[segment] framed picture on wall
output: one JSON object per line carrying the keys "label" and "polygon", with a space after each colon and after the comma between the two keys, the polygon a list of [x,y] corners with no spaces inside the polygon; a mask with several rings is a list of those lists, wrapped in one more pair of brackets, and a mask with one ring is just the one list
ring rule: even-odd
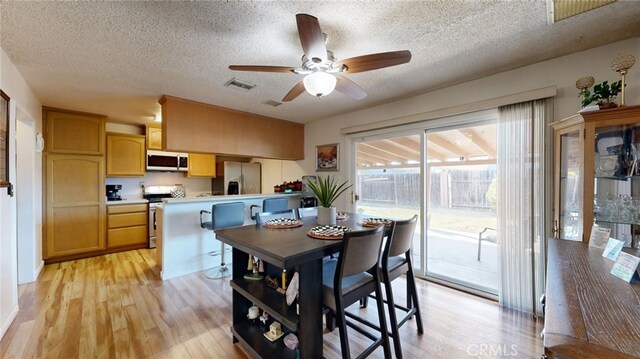
{"label": "framed picture on wall", "polygon": [[0,90],[0,187],[7,187],[11,188],[9,181],[9,139],[9,103],[10,99],[4,92]]}
{"label": "framed picture on wall", "polygon": [[339,143],[335,143],[331,144],[316,146],[316,171],[339,171]]}

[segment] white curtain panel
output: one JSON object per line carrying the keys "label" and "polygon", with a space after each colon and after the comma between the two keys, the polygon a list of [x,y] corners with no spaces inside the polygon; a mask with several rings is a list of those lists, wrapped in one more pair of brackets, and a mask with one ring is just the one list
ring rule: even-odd
{"label": "white curtain panel", "polygon": [[545,99],[499,107],[498,120],[498,222],[500,270],[501,281],[499,295],[500,304],[506,307],[529,313],[542,314],[538,299],[544,290],[544,261],[547,215],[545,209],[548,199],[546,188],[548,182],[545,167],[548,150],[545,145],[545,135],[552,112],[552,99]]}

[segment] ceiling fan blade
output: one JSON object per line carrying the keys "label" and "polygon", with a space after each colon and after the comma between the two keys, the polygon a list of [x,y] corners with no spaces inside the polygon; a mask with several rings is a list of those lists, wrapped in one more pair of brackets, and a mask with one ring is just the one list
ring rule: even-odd
{"label": "ceiling fan blade", "polygon": [[336,76],[337,80],[335,90],[336,90],[346,95],[358,100],[362,99],[368,95],[361,87],[351,80],[345,77],[340,76]]}
{"label": "ceiling fan blade", "polygon": [[229,68],[230,70],[239,71],[245,71],[264,72],[287,73],[291,73],[296,69],[292,67],[270,66],[244,65],[230,65]]}
{"label": "ceiling fan blade", "polygon": [[317,18],[307,14],[297,14],[296,17],[298,31],[302,47],[304,51],[306,58],[316,63],[324,62],[327,58],[327,52],[325,44],[325,40]]}
{"label": "ceiling fan blade", "polygon": [[292,88],[286,95],[282,100],[283,102],[287,102],[291,101],[296,98],[305,91],[304,83],[301,81]]}
{"label": "ceiling fan blade", "polygon": [[397,51],[365,55],[346,59],[340,62],[338,66],[344,65],[348,69],[344,70],[349,73],[355,73],[373,70],[407,63],[411,60],[411,53],[407,50],[400,51]]}

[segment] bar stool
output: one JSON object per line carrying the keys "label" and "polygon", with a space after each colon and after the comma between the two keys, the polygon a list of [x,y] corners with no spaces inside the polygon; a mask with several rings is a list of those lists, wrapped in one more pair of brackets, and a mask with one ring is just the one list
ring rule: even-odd
{"label": "bar stool", "polygon": [[288,199],[283,197],[279,198],[270,198],[263,200],[262,211],[263,212],[275,212],[284,211],[288,209]]}
{"label": "bar stool", "polygon": [[[343,358],[350,358],[349,342],[347,332],[347,325],[373,341],[357,358],[368,356],[378,347],[382,345],[385,358],[391,357],[391,353],[382,297],[379,267],[379,261],[384,231],[384,225],[370,230],[348,232],[344,233],[342,253],[339,258],[323,262],[323,303],[336,317],[339,330],[342,355]],[[379,326],[345,311],[346,308],[372,292],[376,292]],[[381,333],[379,337],[347,320],[347,316]]]}
{"label": "bar stool", "polygon": [[[381,262],[381,267],[382,281],[384,284],[390,320],[391,330],[390,334],[393,339],[395,352],[397,358],[402,358],[401,341],[399,335],[399,329],[404,323],[415,315],[418,333],[423,335],[423,328],[411,256],[411,250],[415,228],[418,216],[414,215],[413,217],[407,220],[395,221],[390,230],[391,234],[384,247]],[[395,304],[393,294],[391,282],[406,272],[407,290],[407,306],[405,307]],[[395,308],[407,313],[398,321],[396,313]],[[362,307],[366,307],[367,298],[364,298]]]}
{"label": "bar stool", "polygon": [[[214,231],[220,229],[242,226],[244,223],[245,214],[244,203],[240,202],[233,202],[229,203],[213,204],[211,212],[204,210],[200,211],[200,226],[203,228]],[[225,258],[225,244],[220,241],[220,250],[221,262],[220,266],[213,268],[205,273],[205,276],[210,279],[217,279],[227,277],[230,273],[229,269],[226,265]],[[205,213],[211,213],[211,222],[202,222],[202,216]],[[213,251],[208,254],[214,256],[218,255],[217,251]]]}

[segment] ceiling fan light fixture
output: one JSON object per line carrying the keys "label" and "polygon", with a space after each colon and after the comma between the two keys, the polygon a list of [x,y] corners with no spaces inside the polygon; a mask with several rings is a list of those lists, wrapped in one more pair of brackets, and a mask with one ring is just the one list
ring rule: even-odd
{"label": "ceiling fan light fixture", "polygon": [[308,75],[304,77],[303,81],[306,91],[312,95],[318,97],[318,98],[323,97],[331,93],[335,88],[337,81],[336,77],[331,74],[322,71],[318,71]]}

